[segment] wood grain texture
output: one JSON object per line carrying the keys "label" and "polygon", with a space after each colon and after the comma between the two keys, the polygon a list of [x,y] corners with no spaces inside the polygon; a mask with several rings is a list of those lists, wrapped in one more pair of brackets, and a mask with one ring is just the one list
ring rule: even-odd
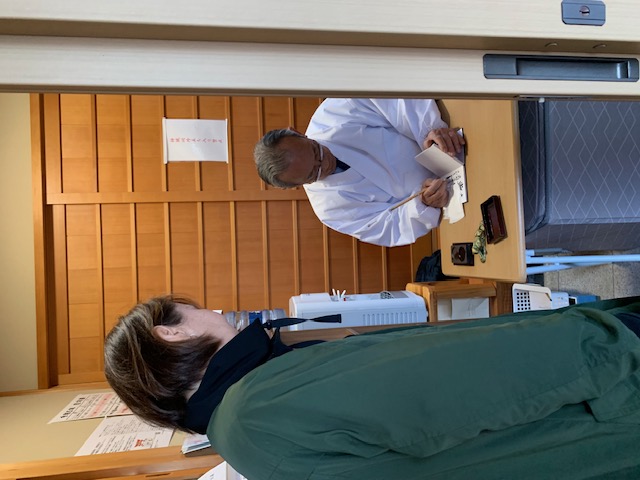
{"label": "wood grain texture", "polygon": [[[439,237],[442,247],[442,268],[444,273],[451,276],[484,278],[509,282],[524,282],[526,274],[519,137],[516,102],[505,100],[476,100],[472,101],[446,100],[442,102],[451,124],[464,128],[466,143],[466,171],[469,202],[464,205],[465,218],[454,224],[443,221],[439,229]],[[497,244],[488,244],[486,263],[482,263],[477,255],[474,266],[452,265],[450,250],[453,243],[472,242],[482,219],[480,205],[494,194],[500,196],[508,237]]]}
{"label": "wood grain texture", "polygon": [[[314,44],[325,45],[358,45],[419,47],[441,45],[451,48],[493,48],[511,43],[512,48],[521,48],[528,41],[551,39],[581,43],[588,49],[594,41],[633,43],[640,39],[636,27],[640,14],[637,2],[625,0],[607,3],[607,22],[601,27],[594,28],[566,25],[562,22],[559,2],[552,0],[538,0],[533,9],[531,4],[506,0],[460,0],[451,4],[427,0],[418,3],[408,0],[391,3],[381,0],[351,3],[334,0],[324,2],[321,9],[313,9],[294,0],[280,1],[277,15],[273,15],[272,5],[258,0],[246,0],[225,4],[224,9],[214,8],[205,0],[193,0],[177,9],[168,1],[140,0],[133,5],[125,0],[113,0],[107,4],[94,0],[83,2],[79,0],[68,1],[59,6],[35,1],[6,0],[0,20],[0,33],[18,35],[59,35],[125,38]],[[334,21],[341,18],[339,26]]]}
{"label": "wood grain texture", "polygon": [[195,478],[222,462],[222,458],[217,455],[186,457],[182,455],[178,446],[141,450],[134,453],[130,452],[114,453],[18,463],[0,465],[0,480],[18,479],[23,480],[40,479],[45,480],[104,480],[111,477],[116,478],[138,475],[138,478],[186,478],[178,476],[169,476],[172,472],[189,471],[195,476],[189,478]]}
{"label": "wood grain texture", "polygon": [[[44,112],[36,124],[43,129],[44,149],[36,158],[43,158],[51,177],[51,194],[43,190],[38,197],[54,218],[50,234],[53,254],[52,266],[41,273],[54,272],[52,287],[56,300],[52,323],[55,334],[44,339],[57,358],[46,365],[57,373],[52,383],[66,384],[102,380],[102,339],[135,302],[171,292],[193,298],[207,308],[234,310],[287,309],[291,295],[326,291],[332,288],[358,293],[402,288],[412,278],[416,257],[431,253],[416,245],[391,249],[364,244],[324,227],[315,216],[302,189],[286,190],[267,188],[255,173],[252,147],[265,130],[292,125],[303,131],[321,98],[89,95],[37,96],[35,105]],[[185,162],[165,165],[162,160],[162,119],[164,115],[171,118],[228,118],[231,157],[229,164]]]}
{"label": "wood grain texture", "polygon": [[[179,93],[187,95],[267,95],[333,97],[337,96],[439,98],[513,98],[517,96],[583,96],[597,98],[637,98],[640,94],[637,82],[486,79],[483,70],[483,58],[486,53],[496,51],[548,53],[554,55],[572,52],[572,40],[562,42],[560,48],[544,47],[548,43],[558,43],[556,38],[534,41],[530,48],[518,48],[510,39],[498,39],[503,45],[481,47],[483,39],[470,37],[475,46],[453,48],[435,43],[421,48],[388,46],[381,47],[287,43],[278,44],[171,41],[123,39],[116,42],[103,38],[86,38],[81,42],[67,37],[3,36],[0,52],[0,89],[7,91],[138,93]],[[577,50],[588,57],[617,56],[640,58],[640,42],[631,41],[621,45],[608,44],[604,50],[593,48],[601,39],[583,41]]]}

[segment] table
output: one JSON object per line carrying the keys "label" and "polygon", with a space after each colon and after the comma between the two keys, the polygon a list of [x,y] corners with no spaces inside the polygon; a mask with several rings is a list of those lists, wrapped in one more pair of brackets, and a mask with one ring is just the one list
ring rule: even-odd
{"label": "table", "polygon": [[[438,230],[440,247],[442,252],[442,270],[446,275],[487,279],[520,283],[526,281],[526,267],[519,138],[517,102],[510,100],[444,100],[439,102],[444,119],[453,127],[463,127],[466,140],[466,169],[468,192],[468,202],[464,204],[465,217],[453,225],[444,219]],[[475,266],[452,265],[450,252],[452,243],[473,242],[475,233],[482,219],[480,204],[493,195],[500,195],[508,237],[497,244],[487,244],[487,263],[480,263],[479,255],[475,255]]]}

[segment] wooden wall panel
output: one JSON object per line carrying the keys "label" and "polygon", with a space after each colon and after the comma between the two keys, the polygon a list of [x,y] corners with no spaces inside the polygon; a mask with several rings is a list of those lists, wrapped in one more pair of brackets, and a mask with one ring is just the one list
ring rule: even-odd
{"label": "wooden wall panel", "polygon": [[275,308],[282,308],[287,310],[289,298],[299,289],[297,283],[299,263],[296,257],[294,219],[292,202],[268,202],[266,209],[267,241],[268,249],[267,254],[268,276],[266,290],[269,297],[268,304]]}
{"label": "wooden wall panel", "polygon": [[96,95],[97,153],[98,177],[98,192],[123,192],[130,191],[130,180],[131,138],[129,97],[124,95]]}
{"label": "wooden wall panel", "polygon": [[353,242],[351,237],[337,233],[334,230],[328,229],[328,239],[329,277],[329,288],[343,291],[352,292],[356,291],[354,279],[354,259]]}
{"label": "wooden wall panel", "polygon": [[85,338],[70,338],[70,365],[72,374],[80,374],[90,372],[98,372],[101,370],[102,354],[102,348],[103,344],[102,339],[95,337],[89,337]]}
{"label": "wooden wall panel", "polygon": [[44,146],[45,180],[47,193],[62,193],[62,174],[61,170],[62,166],[61,158],[60,107],[60,95],[50,94],[45,94],[41,100],[43,111]]}
{"label": "wooden wall panel", "polygon": [[198,97],[194,96],[174,95],[168,95],[164,97],[165,111],[167,118],[183,119],[198,118]]}
{"label": "wooden wall panel", "polygon": [[232,224],[231,207],[224,203],[209,203],[204,205],[203,214],[205,281],[205,304],[213,309],[237,310],[237,280],[235,234]]}
{"label": "wooden wall panel", "polygon": [[77,206],[68,206],[66,222],[67,247],[69,337],[69,368],[71,374],[100,371],[101,366],[102,330],[102,297],[101,262],[98,253],[100,241],[96,233],[99,220],[98,211],[95,205],[81,205]]}
{"label": "wooden wall panel", "polygon": [[167,165],[167,191],[180,192],[188,192],[199,191],[200,187],[198,165],[194,162],[178,162]]}
{"label": "wooden wall panel", "polygon": [[51,242],[53,246],[53,284],[54,290],[50,296],[55,303],[54,319],[51,323],[56,333],[55,344],[51,347],[56,353],[57,365],[52,365],[52,370],[60,374],[68,374],[70,370],[69,359],[69,335],[68,314],[69,310],[68,293],[68,283],[66,225],[66,205],[54,205],[51,210],[53,227]]}
{"label": "wooden wall panel", "polygon": [[305,201],[299,201],[297,204],[297,232],[299,245],[300,283],[300,292],[311,293],[323,292],[330,288],[328,285],[329,279],[326,274],[325,265],[325,253],[324,230],[326,229],[316,217],[309,203]]}
{"label": "wooden wall panel", "polygon": [[236,202],[236,233],[237,255],[238,285],[238,308],[242,310],[261,310],[268,299],[264,287],[264,276],[266,260],[264,253],[264,245],[265,239],[262,234],[262,210],[259,202]]}
{"label": "wooden wall panel", "polygon": [[203,283],[202,264],[199,245],[202,238],[200,214],[196,204],[190,203],[179,203],[170,205],[170,221],[171,259],[170,270],[172,274],[172,289],[174,293],[194,297],[194,300],[203,301]]}
{"label": "wooden wall panel", "polygon": [[262,99],[263,123],[263,134],[270,130],[286,128],[294,126],[293,115],[293,99],[285,97],[266,97]]}
{"label": "wooden wall panel", "polygon": [[117,321],[118,316],[126,312],[137,300],[137,284],[134,280],[135,266],[134,261],[134,248],[131,215],[131,208],[127,205],[102,205],[103,261],[104,305],[104,331],[108,332]]}
{"label": "wooden wall panel", "polygon": [[62,169],[63,193],[92,192],[97,191],[96,139],[95,134],[96,127],[95,120],[95,96],[85,94],[81,95],[62,94],[60,101]]}
{"label": "wooden wall panel", "polygon": [[136,207],[136,226],[137,248],[138,255],[137,259],[138,299],[143,300],[161,294],[171,293],[166,281],[166,275],[168,268],[166,263],[165,248],[166,243],[165,236],[169,233],[165,232],[164,213],[164,206],[156,204],[141,204]]}
{"label": "wooden wall panel", "polygon": [[89,304],[78,304],[69,306],[69,336],[71,339],[92,338],[99,338],[101,333],[100,325],[96,322],[87,321],[87,319],[98,319],[100,316],[99,311],[99,307],[97,303],[91,303]]}
{"label": "wooden wall panel", "polygon": [[381,291],[386,289],[386,279],[384,274],[386,270],[386,264],[383,265],[383,258],[385,255],[385,249],[382,247],[362,242],[358,242],[357,250],[358,256],[357,269],[358,267],[357,277],[359,281],[359,290],[363,292],[372,292]]}
{"label": "wooden wall panel", "polygon": [[164,100],[162,96],[151,96],[133,95],[131,99],[131,108],[133,171],[133,191],[140,192],[157,192],[165,189],[162,158],[162,119],[164,115]]}
{"label": "wooden wall panel", "polygon": [[405,288],[407,282],[406,278],[414,279],[415,273],[412,269],[411,249],[405,247],[387,248],[387,290],[401,290]]}
{"label": "wooden wall panel", "polygon": [[[190,297],[208,308],[232,310],[288,309],[288,299],[293,295],[337,289],[355,293],[403,288],[412,279],[416,258],[431,252],[405,247],[390,249],[364,244],[326,228],[316,218],[307,200],[301,200],[300,189],[284,191],[267,187],[255,173],[252,150],[258,138],[269,129],[293,126],[302,132],[321,100],[317,98],[81,95],[40,95],[47,190],[52,194],[47,203],[52,219],[51,245],[53,257],[52,277],[55,302],[54,334],[48,339],[58,364],[52,366],[61,385],[101,380],[103,337],[121,316],[137,301],[172,292]],[[183,162],[164,165],[162,155],[162,117],[228,119],[230,162]]]}
{"label": "wooden wall panel", "polygon": [[314,98],[295,98],[293,101],[293,110],[294,120],[292,124],[299,132],[304,133],[311,117],[321,102],[320,99]]}
{"label": "wooden wall panel", "polygon": [[231,115],[229,120],[231,125],[231,141],[233,152],[232,162],[234,177],[234,190],[241,191],[246,191],[260,189],[261,182],[255,171],[253,156],[253,151],[256,141],[261,137],[260,118],[260,103],[258,97],[232,97],[231,102]]}

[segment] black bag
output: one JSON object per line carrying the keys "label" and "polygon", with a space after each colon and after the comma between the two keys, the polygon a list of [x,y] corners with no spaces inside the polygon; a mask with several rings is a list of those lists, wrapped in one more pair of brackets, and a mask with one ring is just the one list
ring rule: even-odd
{"label": "black bag", "polygon": [[426,282],[446,280],[459,278],[445,275],[442,273],[441,258],[441,250],[435,250],[432,255],[423,257],[418,267],[415,278],[415,282]]}

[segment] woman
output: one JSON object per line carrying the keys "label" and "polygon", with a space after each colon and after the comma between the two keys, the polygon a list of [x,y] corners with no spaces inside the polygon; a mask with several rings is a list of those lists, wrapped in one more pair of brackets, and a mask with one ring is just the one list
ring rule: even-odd
{"label": "woman", "polygon": [[105,342],[105,375],[120,397],[132,410],[135,414],[154,423],[172,428],[179,427],[184,421],[187,397],[195,391],[214,353],[239,332],[228,324],[223,316],[212,311],[199,309],[195,303],[185,298],[167,296],[153,299],[135,306],[124,316],[109,334]]}
{"label": "woman", "polygon": [[250,479],[372,479],[475,478],[640,478],[640,339],[615,316],[640,313],[640,299],[624,299],[553,311],[530,312],[442,327],[404,328],[357,336],[291,351],[271,339],[258,322],[238,333],[218,315],[177,299],[159,298],[134,307],[106,338],[104,371],[111,386],[137,414],[153,422],[208,434],[213,446],[235,469]]}

